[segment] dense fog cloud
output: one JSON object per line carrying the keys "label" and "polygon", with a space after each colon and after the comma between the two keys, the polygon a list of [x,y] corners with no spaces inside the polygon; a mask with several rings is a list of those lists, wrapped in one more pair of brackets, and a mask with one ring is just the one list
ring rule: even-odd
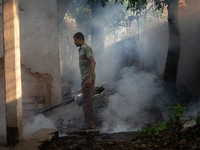
{"label": "dense fog cloud", "polygon": [[48,128],[55,129],[63,125],[68,124],[74,125],[74,127],[75,127],[74,123],[82,121],[83,124],[83,111],[81,107],[76,104],[76,102],[73,102],[69,104],[59,108],[54,109],[52,115],[48,117],[47,117],[42,114],[36,115],[29,119],[30,120],[26,122],[23,127],[24,134],[24,138],[25,138],[43,128]]}
{"label": "dense fog cloud", "polygon": [[43,128],[49,128],[54,129],[56,128],[54,123],[52,122],[51,118],[46,117],[42,114],[38,115],[34,117],[33,117],[31,121],[26,123],[23,127],[24,138],[25,138],[34,133],[38,131]]}
{"label": "dense fog cloud", "polygon": [[122,131],[133,130],[142,126],[145,121],[149,121],[152,122],[151,118],[148,113],[144,112],[144,107],[149,105],[153,98],[163,90],[161,88],[156,86],[154,80],[157,76],[153,73],[147,73],[143,71],[138,71],[136,67],[126,67],[121,70],[120,75],[121,73],[121,79],[111,84],[112,89],[116,91],[113,95],[109,97],[109,101],[108,106],[101,114],[104,120],[103,125],[102,132],[113,132]]}
{"label": "dense fog cloud", "polygon": [[102,69],[101,71],[97,70],[100,68],[96,68],[97,72],[97,83],[101,84],[100,83],[107,80],[110,81],[114,81],[122,68],[127,66],[138,65],[142,66],[148,70],[147,67],[151,71],[156,73],[157,74],[162,74],[164,70],[165,63],[167,54],[168,42],[168,35],[167,24],[162,24],[150,29],[145,32],[144,31],[140,33],[140,39],[137,39],[137,36],[135,36],[113,44],[106,47],[103,54]]}
{"label": "dense fog cloud", "polygon": [[[156,95],[162,92],[162,88],[157,87],[154,82],[154,80],[157,76],[155,75],[162,73],[166,57],[168,42],[168,35],[167,24],[157,22],[157,25],[153,27],[148,27],[145,29],[141,27],[139,31],[140,37],[139,40],[137,33],[132,37],[128,38],[126,31],[126,28],[112,29],[111,30],[116,30],[120,36],[125,36],[122,41],[120,37],[116,43],[114,40],[113,35],[102,33],[102,36],[106,36],[107,47],[105,47],[102,53],[98,55],[94,55],[95,59],[98,60],[95,70],[97,78],[96,79],[96,86],[104,85],[105,81],[110,84],[109,88],[116,92],[113,95],[109,97],[109,101],[108,106],[101,114],[103,119],[103,125],[102,132],[111,132],[132,130],[139,128],[143,125],[144,121],[152,122],[148,113],[143,112],[144,107],[148,105]],[[122,9],[121,4],[116,4],[112,6],[112,9],[107,10],[104,12],[110,14],[111,18],[103,24],[96,19],[96,23],[99,27],[112,21],[114,21],[115,15],[116,10]],[[78,74],[71,74],[73,69],[77,71],[72,72],[75,72],[79,74],[78,61],[78,57],[73,57],[73,60],[69,63],[68,67],[70,71],[66,71],[68,77],[73,78]],[[140,64],[147,68],[151,68],[151,71],[147,72],[143,71],[137,67]],[[78,88],[80,81],[73,79],[74,87]],[[70,117],[74,116],[82,117],[76,113],[79,111],[74,111],[70,113]],[[136,26],[134,30],[138,31],[137,27],[138,23],[134,20]],[[140,23],[142,24],[144,18],[140,17]],[[76,49],[79,49],[74,46],[74,53],[77,53]],[[68,109],[69,109],[76,106],[69,105]],[[66,116],[65,120],[67,120],[68,116]],[[94,50],[94,54],[96,53]]]}

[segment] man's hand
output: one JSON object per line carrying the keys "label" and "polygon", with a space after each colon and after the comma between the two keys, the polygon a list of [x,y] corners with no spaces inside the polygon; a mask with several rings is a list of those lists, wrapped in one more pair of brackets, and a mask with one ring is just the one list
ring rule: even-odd
{"label": "man's hand", "polygon": [[91,84],[91,78],[88,78],[86,81],[86,88],[90,88]]}

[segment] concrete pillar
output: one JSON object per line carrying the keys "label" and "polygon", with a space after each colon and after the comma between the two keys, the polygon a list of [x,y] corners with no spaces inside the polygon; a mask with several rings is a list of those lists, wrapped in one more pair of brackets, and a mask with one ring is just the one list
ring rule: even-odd
{"label": "concrete pillar", "polygon": [[3,0],[3,30],[4,58],[4,68],[5,84],[5,88],[6,110],[6,115],[7,137],[7,144],[13,146],[20,142],[23,138],[22,112],[22,95],[21,74],[21,70],[20,49],[20,34],[19,19],[18,4],[18,0]]}

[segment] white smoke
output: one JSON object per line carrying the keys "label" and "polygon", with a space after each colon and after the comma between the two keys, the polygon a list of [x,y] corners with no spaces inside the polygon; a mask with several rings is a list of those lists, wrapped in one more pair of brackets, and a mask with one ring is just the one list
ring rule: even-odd
{"label": "white smoke", "polygon": [[36,116],[31,120],[32,121],[26,123],[23,127],[24,138],[25,138],[34,133],[38,131],[43,128],[47,128],[56,129],[56,128],[52,120],[50,119],[52,118],[48,118],[43,115],[44,114],[40,114]]}
{"label": "white smoke", "polygon": [[[108,106],[101,114],[104,120],[103,125],[102,132],[116,132],[121,131],[134,130],[141,127],[144,121],[153,118],[143,111],[143,109],[153,98],[153,97],[161,92],[163,88],[158,88],[154,83],[154,79],[156,78],[156,74],[163,74],[167,55],[169,34],[167,21],[162,22],[158,20],[156,21],[147,22],[145,30],[143,18],[141,15],[139,24],[140,28],[139,37],[135,32],[134,37],[126,39],[105,47],[102,57],[103,61],[98,64],[101,67],[96,67],[95,69],[97,77],[96,80],[96,86],[105,81],[109,81],[113,90],[117,90],[115,94],[109,97],[109,101]],[[180,22],[181,36],[181,52],[178,76],[178,84],[187,78],[187,82],[188,84],[195,73],[199,80],[199,71],[196,73],[198,69],[192,69],[198,67],[199,61],[199,48],[198,39],[200,30],[199,29],[199,22],[198,15],[199,10],[197,10],[186,17],[182,17]],[[135,67],[125,67],[135,65],[134,60],[138,59],[140,64],[156,73],[139,72]],[[165,104],[169,102],[169,98],[165,95],[162,99]],[[116,77],[118,80],[118,74],[122,74],[120,80],[116,81]],[[167,14],[163,14],[163,18],[167,19]],[[107,43],[113,40],[107,38]],[[137,30],[137,25],[133,27]],[[117,10],[112,9],[114,13]],[[150,26],[153,22],[154,26]],[[100,25],[102,23],[96,23]],[[195,108],[196,111],[199,108]]]}
{"label": "white smoke", "polygon": [[[43,128],[47,128],[56,129],[57,127],[64,126],[67,124],[71,124],[70,123],[75,126],[76,123],[80,123],[82,121],[83,123],[83,112],[82,107],[79,106],[75,103],[77,102],[72,102],[68,104],[67,105],[54,109],[50,117],[47,117],[42,114],[37,115],[33,117],[30,121],[25,123],[23,129],[24,134],[24,138],[25,138],[34,133],[38,131]],[[66,134],[61,134],[58,136],[66,136]]]}
{"label": "white smoke", "polygon": [[200,112],[200,101],[196,103],[190,103],[190,104],[184,114],[186,119],[190,119],[190,117],[192,117],[197,116]]}
{"label": "white smoke", "polygon": [[168,46],[168,39],[169,37],[167,27],[167,23],[163,23],[165,24],[157,24],[157,26],[152,28],[150,28],[144,32],[143,31],[140,35],[140,39],[137,42],[137,48],[136,50],[138,54],[139,60],[144,66],[153,70],[158,74],[160,74],[164,72],[165,62],[167,56]]}
{"label": "white smoke", "polygon": [[80,122],[82,118],[83,121],[83,111],[82,107],[78,106],[76,102],[71,102],[71,103],[66,105],[54,110],[53,113],[52,118],[55,122],[58,119],[62,119],[64,120],[64,124],[66,124],[71,123],[69,122],[73,120],[74,124],[75,123],[77,122],[75,121]]}
{"label": "white smoke", "polygon": [[101,114],[104,120],[103,125],[103,129],[102,127],[101,132],[115,132],[133,130],[141,126],[143,122],[149,118],[148,114],[143,111],[143,109],[152,99],[155,95],[161,93],[162,89],[156,86],[154,82],[156,75],[152,73],[141,72],[136,69],[137,68],[133,66],[131,67],[127,67],[121,70],[121,79],[113,84],[113,88],[115,88],[116,92],[115,94],[109,97],[109,101],[108,106]]}

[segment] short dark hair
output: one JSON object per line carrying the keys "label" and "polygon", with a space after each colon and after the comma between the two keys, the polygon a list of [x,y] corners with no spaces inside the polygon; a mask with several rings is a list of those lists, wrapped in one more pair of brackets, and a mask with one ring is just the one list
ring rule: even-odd
{"label": "short dark hair", "polygon": [[78,39],[82,38],[84,42],[84,35],[80,32],[76,32],[78,33],[74,34],[73,38],[78,38]]}

